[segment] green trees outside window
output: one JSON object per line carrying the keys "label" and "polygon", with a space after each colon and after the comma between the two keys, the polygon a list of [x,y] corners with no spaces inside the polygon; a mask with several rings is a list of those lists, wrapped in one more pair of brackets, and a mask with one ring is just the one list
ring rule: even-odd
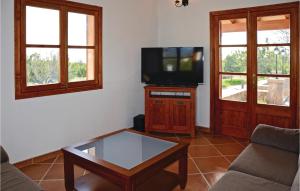
{"label": "green trees outside window", "polygon": [[[57,55],[53,54],[49,57],[43,57],[38,53],[34,53],[26,57],[27,80],[27,84],[29,85],[33,85],[50,84],[59,83],[59,59]],[[72,79],[79,78],[85,78],[86,80],[87,75],[87,71],[86,64],[80,61],[78,62],[74,62],[70,63],[68,67],[68,71],[69,79],[74,80]]]}

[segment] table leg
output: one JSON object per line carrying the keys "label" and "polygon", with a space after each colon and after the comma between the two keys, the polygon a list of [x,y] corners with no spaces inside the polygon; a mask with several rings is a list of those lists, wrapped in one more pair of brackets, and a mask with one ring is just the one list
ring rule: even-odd
{"label": "table leg", "polygon": [[179,161],[179,181],[180,187],[181,189],[185,189],[187,182],[187,164],[188,166],[187,161],[188,163],[187,158],[187,152],[186,154],[185,152],[184,157],[180,158]]}
{"label": "table leg", "polygon": [[64,173],[65,183],[65,187],[67,191],[73,191],[74,189],[74,166],[72,162],[69,162],[72,160],[68,160],[67,156],[65,154],[64,156]]}

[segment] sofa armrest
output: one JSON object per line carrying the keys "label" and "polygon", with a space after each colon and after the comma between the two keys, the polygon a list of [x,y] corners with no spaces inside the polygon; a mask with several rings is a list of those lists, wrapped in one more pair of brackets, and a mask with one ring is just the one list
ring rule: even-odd
{"label": "sofa armrest", "polygon": [[273,126],[262,124],[261,124],[256,127],[251,137],[251,142],[270,146],[292,152],[299,153],[299,129],[291,129],[281,128]]}
{"label": "sofa armrest", "polygon": [[1,163],[8,162],[9,162],[9,158],[7,153],[2,146],[0,146],[1,154],[0,152],[1,156]]}

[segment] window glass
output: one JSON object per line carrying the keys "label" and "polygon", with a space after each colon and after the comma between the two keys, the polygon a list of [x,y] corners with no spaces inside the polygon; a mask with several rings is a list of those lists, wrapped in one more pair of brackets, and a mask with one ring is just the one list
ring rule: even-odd
{"label": "window glass", "polygon": [[26,43],[29,44],[53,45],[59,45],[59,12],[58,10],[42,8],[34,7],[30,6],[26,6]]}
{"label": "window glass", "polygon": [[282,74],[286,75],[290,74],[290,47],[288,46],[279,46],[281,47],[273,46],[261,46],[263,47],[258,47],[257,52],[258,73],[261,74]]}
{"label": "window glass", "polygon": [[220,53],[222,72],[231,72],[246,73],[247,69],[247,48],[245,47],[221,47],[220,49]]}
{"label": "window glass", "polygon": [[220,44],[223,45],[242,45],[247,44],[247,19],[245,18],[237,18],[239,19],[221,20],[220,23]]}
{"label": "window glass", "polygon": [[258,28],[257,35],[257,43],[260,44],[290,43],[290,15],[288,14],[286,15],[276,15],[260,17],[257,18],[257,30]]}
{"label": "window glass", "polygon": [[59,49],[57,48],[27,48],[26,51],[26,78],[27,86],[34,86],[39,85],[54,84],[59,82],[60,80],[60,74]]}
{"label": "window glass", "polygon": [[94,40],[95,38],[95,28],[94,23],[95,25],[94,16],[92,15],[81,14],[77,13],[69,12],[68,15],[68,44],[71,45],[90,46],[94,46],[95,44]]}
{"label": "window glass", "polygon": [[238,75],[220,75],[221,85],[222,85],[221,90],[221,99],[225,100],[234,101],[246,102],[247,100],[247,80],[246,76]]}
{"label": "window glass", "polygon": [[257,103],[262,104],[274,105],[281,106],[289,106],[290,104],[290,80],[289,78],[279,77],[258,77],[257,82]]}
{"label": "window glass", "polygon": [[69,59],[68,66],[68,78],[69,82],[75,82],[80,81],[93,80],[94,78],[94,61],[95,63],[94,56],[94,49],[69,49],[68,54]]}

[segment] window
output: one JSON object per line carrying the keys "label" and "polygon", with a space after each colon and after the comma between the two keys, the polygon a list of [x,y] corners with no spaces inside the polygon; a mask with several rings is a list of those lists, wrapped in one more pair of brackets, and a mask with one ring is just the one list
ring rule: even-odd
{"label": "window", "polygon": [[47,2],[43,0],[16,0],[15,13],[15,69],[16,99],[50,95],[97,89],[102,89],[102,41],[101,37],[102,31],[102,8],[100,7],[67,1],[53,0]]}

